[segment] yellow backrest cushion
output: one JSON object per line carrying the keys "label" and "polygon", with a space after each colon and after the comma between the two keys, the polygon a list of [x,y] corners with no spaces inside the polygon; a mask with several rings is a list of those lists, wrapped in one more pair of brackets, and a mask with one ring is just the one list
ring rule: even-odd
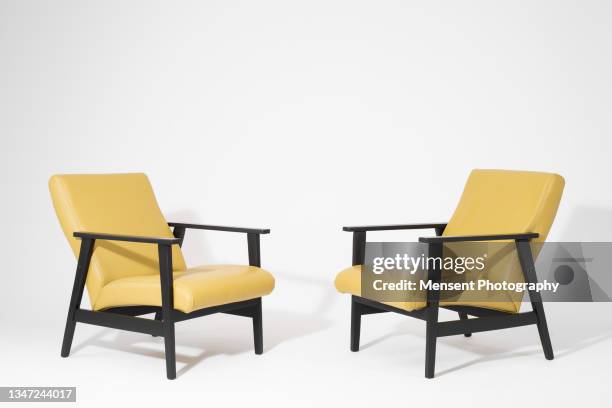
{"label": "yellow backrest cushion", "polygon": [[461,235],[533,232],[541,234],[536,241],[544,241],[552,225],[560,201],[564,186],[564,179],[560,175],[549,173],[500,170],[472,170],[458,205],[445,230],[443,235]]}
{"label": "yellow backrest cushion", "polygon": [[[553,223],[564,187],[564,179],[556,174],[535,172],[496,170],[473,170],[467,182],[459,203],[445,230],[443,235],[469,235],[535,232],[539,234],[535,242],[544,242]],[[498,243],[488,248],[488,258],[486,270],[477,278],[485,278],[494,282],[524,282],[523,274],[513,242],[502,243]],[[481,301],[475,302],[475,293],[462,294],[453,299],[448,299],[448,303],[490,308],[510,312],[519,312],[524,293],[512,291],[504,292],[485,292],[476,294]],[[461,255],[465,256],[471,249],[463,244]],[[534,247],[534,258],[538,255],[539,247]]]}
{"label": "yellow backrest cushion", "polygon": [[[74,231],[96,232],[115,234],[164,237],[174,237],[159,207],[146,174],[135,173],[133,174],[106,174],[54,175],[48,182],[54,206],[63,230],[75,255],[78,256],[80,241],[71,236]],[[157,245],[147,244],[97,240],[87,280],[87,285],[90,301],[94,303],[101,288],[106,284],[118,278],[159,273]],[[175,245],[173,249],[173,266],[175,270],[185,270],[186,266],[179,247]]]}

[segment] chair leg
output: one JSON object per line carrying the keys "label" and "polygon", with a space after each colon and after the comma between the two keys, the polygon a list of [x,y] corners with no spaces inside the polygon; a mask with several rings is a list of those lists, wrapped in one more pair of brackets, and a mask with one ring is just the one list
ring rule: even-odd
{"label": "chair leg", "polygon": [[252,319],[253,328],[254,344],[255,354],[260,355],[263,353],[263,335],[262,312],[262,303],[260,298],[256,306],[254,306],[254,313]]}
{"label": "chair leg", "polygon": [[[535,312],[537,319],[537,326],[545,357],[548,361],[554,359],[554,355],[546,320],[541,295],[535,291],[530,291],[529,295],[533,310]],[[525,279],[526,282],[531,283],[537,282],[537,277],[530,244],[529,241],[516,241],[516,246],[519,258]]]}
{"label": "chair leg", "polygon": [[436,330],[436,326],[437,322],[431,321],[427,321],[426,332],[426,342],[425,365],[425,377],[430,379],[434,378],[435,370],[436,346],[437,341]]}
{"label": "chair leg", "polygon": [[172,380],[176,378],[176,366],[175,343],[175,323],[170,319],[166,319],[168,320],[164,320],[163,327],[164,334],[165,356],[166,364],[167,378]]}
{"label": "chair leg", "polygon": [[76,273],[68,311],[66,324],[62,343],[61,354],[62,357],[69,357],[70,351],[76,325],[76,311],[79,309],[83,295],[87,274],[93,251],[95,240],[91,239],[82,239],[79,254]]}
{"label": "chair leg", "polygon": [[361,320],[360,305],[353,299],[351,299],[351,318],[350,341],[350,350],[353,352],[359,352],[360,340]]}
{"label": "chair leg", "polygon": [[[460,320],[468,320],[468,315],[466,314],[468,313],[458,312]],[[472,333],[468,331],[467,330],[464,334],[465,337],[471,337],[472,335]]]}
{"label": "chair leg", "polygon": [[533,302],[532,305],[537,317],[537,326],[539,334],[545,357],[548,360],[554,360],[554,354],[548,329],[545,315],[544,310],[542,303],[537,303]]}
{"label": "chair leg", "polygon": [[173,276],[172,273],[172,253],[170,245],[158,245],[158,251],[160,270],[160,279],[161,287],[162,307],[161,314],[164,339],[167,378],[171,380],[176,378],[175,334],[175,322],[173,314],[174,306]]}
{"label": "chair leg", "polygon": [[76,325],[76,321],[71,319],[70,316],[71,313],[69,311],[69,316],[66,323],[64,334],[61,351],[61,357],[68,357],[70,353],[72,343],[75,329]]}
{"label": "chair leg", "polygon": [[[434,377],[435,373],[435,366],[437,339],[438,318],[439,310],[440,290],[428,290],[427,295],[426,324],[426,342],[425,365],[425,377],[430,379]],[[441,281],[441,266],[434,263],[432,267],[428,269],[428,278],[430,282],[437,283]],[[442,245],[438,244],[430,244],[428,247],[428,256],[434,258],[438,257],[441,258],[443,253]]]}

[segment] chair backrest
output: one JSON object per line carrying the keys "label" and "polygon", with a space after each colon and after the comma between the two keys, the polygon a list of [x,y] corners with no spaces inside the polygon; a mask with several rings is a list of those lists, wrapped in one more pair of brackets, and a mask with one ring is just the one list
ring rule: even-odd
{"label": "chair backrest", "polygon": [[[77,231],[146,236],[166,237],[171,238],[173,234],[160,210],[149,181],[145,174],[136,173],[132,174],[103,174],[57,175],[50,178],[49,185],[53,203],[62,228],[75,255],[78,256],[80,242],[71,235]],[[105,284],[120,278],[159,273],[157,245],[147,244],[97,240],[95,247],[87,279],[87,287],[90,299],[93,305],[100,290]],[[173,269],[182,270],[186,268],[179,246],[173,245]]]}
{"label": "chair backrest", "polygon": [[500,170],[473,170],[469,177],[458,205],[445,230],[443,235],[460,235],[535,232],[541,234],[536,241],[543,242],[546,238],[554,220],[560,201],[564,186],[564,180],[562,176],[550,173]]}
{"label": "chair backrest", "polygon": [[[548,173],[498,170],[473,170],[469,177],[458,205],[445,230],[443,235],[476,235],[533,232],[540,234],[535,242],[544,242],[553,223],[560,201],[564,186],[564,180],[560,175]],[[485,270],[470,277],[470,279],[486,279],[493,282],[523,282],[524,280],[514,243],[494,241],[487,248],[488,256]],[[513,291],[480,291],[464,293],[453,298],[448,298],[449,303],[495,309],[510,312],[519,312],[524,293]],[[453,249],[463,255],[479,256],[471,251],[481,251],[484,247],[477,245],[472,247],[458,243]],[[540,245],[533,246],[534,258],[539,254]],[[451,274],[450,279],[457,278]]]}

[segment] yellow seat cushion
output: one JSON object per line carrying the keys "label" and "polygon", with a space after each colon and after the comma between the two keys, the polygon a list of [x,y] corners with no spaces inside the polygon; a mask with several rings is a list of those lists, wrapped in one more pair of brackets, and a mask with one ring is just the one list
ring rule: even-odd
{"label": "yellow seat cushion", "polygon": [[[338,274],[335,280],[336,289],[341,293],[349,294],[361,297],[361,281],[362,265],[357,265],[345,269]],[[515,313],[514,304],[509,296],[506,295],[507,301],[500,301],[499,296],[497,301],[461,301],[460,297],[457,301],[441,301],[439,306],[458,306],[458,305],[479,307],[484,308],[508,312]],[[426,294],[424,291],[422,300],[417,301],[395,302],[381,302],[388,305],[408,311],[412,311],[424,308],[427,304],[426,299]],[[500,293],[500,296],[504,296],[504,293]]]}
{"label": "yellow seat cushion", "polygon": [[[245,265],[205,265],[174,272],[174,308],[186,313],[208,307],[257,298],[271,293],[275,284],[273,276],[265,270],[258,267]],[[94,305],[94,310],[101,310],[113,307],[138,305],[161,306],[161,294],[159,273],[149,275],[138,275],[117,279],[105,285],[100,291]]]}
{"label": "yellow seat cushion", "polygon": [[[362,265],[356,265],[343,270],[336,276],[335,283],[336,289],[341,293],[349,294],[361,297],[361,279]],[[409,311],[417,310],[426,307],[426,300],[424,296],[423,301],[397,302],[382,302],[388,305]]]}

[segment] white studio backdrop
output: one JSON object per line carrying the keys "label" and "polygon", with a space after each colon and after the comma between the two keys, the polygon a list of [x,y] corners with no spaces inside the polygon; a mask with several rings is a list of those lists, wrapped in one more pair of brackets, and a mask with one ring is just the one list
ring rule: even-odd
{"label": "white studio backdrop", "polygon": [[[609,240],[612,227],[611,152],[612,70],[612,3],[592,1],[435,2],[429,1],[54,1],[0,1],[0,6],[0,118],[2,199],[0,205],[3,218],[1,320],[12,320],[18,310],[41,327],[51,323],[58,345],[76,264],[53,212],[46,183],[53,173],[147,172],[168,220],[272,228],[272,234],[262,238],[262,264],[277,276],[277,291],[265,301],[270,308],[299,310],[333,319],[347,319],[345,299],[332,288],[335,274],[350,263],[351,235],[340,231],[343,224],[447,221],[472,167],[554,171],[566,177],[566,190],[550,240]],[[246,237],[224,233],[188,232],[185,248],[188,264],[246,262]],[[414,239],[414,233],[371,234],[372,238]]]}

